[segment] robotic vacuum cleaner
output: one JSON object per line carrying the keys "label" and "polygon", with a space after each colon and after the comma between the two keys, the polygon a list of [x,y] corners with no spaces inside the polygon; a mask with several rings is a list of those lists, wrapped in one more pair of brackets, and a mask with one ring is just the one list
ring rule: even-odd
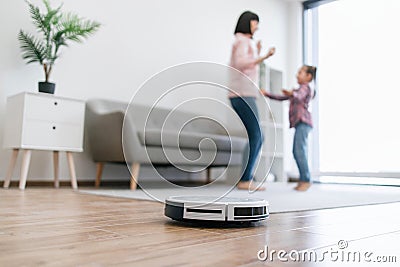
{"label": "robotic vacuum cleaner", "polygon": [[236,198],[226,197],[218,199],[217,197],[203,196],[173,196],[166,199],[165,206],[165,215],[173,220],[182,221],[204,221],[227,222],[252,222],[264,220],[269,218],[268,203],[265,199],[241,198]]}

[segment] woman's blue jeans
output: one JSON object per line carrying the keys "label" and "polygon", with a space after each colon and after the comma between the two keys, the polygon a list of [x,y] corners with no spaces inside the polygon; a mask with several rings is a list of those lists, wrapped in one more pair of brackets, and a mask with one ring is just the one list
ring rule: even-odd
{"label": "woman's blue jeans", "polygon": [[308,135],[312,128],[311,126],[300,121],[295,127],[295,132],[293,146],[293,153],[300,175],[300,181],[305,182],[310,182],[311,177],[310,176],[310,172],[308,162]]}
{"label": "woman's blue jeans", "polygon": [[258,111],[255,97],[233,97],[235,98],[230,98],[231,104],[233,108],[238,115],[242,121],[246,129],[248,137],[248,143],[245,152],[243,156],[241,181],[248,181],[252,180],[254,170],[256,166],[262,145],[263,139],[262,132],[259,124],[258,115]]}

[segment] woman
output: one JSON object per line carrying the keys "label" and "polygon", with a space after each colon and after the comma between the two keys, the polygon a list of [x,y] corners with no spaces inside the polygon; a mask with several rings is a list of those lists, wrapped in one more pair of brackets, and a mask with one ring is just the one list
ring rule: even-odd
{"label": "woman", "polygon": [[255,46],[252,38],[258,28],[259,18],[257,15],[249,11],[242,13],[238,20],[235,31],[235,40],[233,44],[231,57],[230,66],[238,70],[249,78],[253,83],[246,82],[247,79],[235,77],[231,79],[231,90],[228,96],[229,97],[233,108],[242,121],[246,129],[249,138],[248,151],[248,156],[243,156],[243,172],[240,180],[237,186],[239,189],[258,190],[265,190],[265,187],[257,187],[252,181],[254,171],[262,144],[263,138],[258,119],[258,112],[256,104],[256,99],[260,94],[254,84],[258,84],[258,65],[275,53],[275,48],[271,48],[265,56],[260,56],[261,44],[259,40]]}

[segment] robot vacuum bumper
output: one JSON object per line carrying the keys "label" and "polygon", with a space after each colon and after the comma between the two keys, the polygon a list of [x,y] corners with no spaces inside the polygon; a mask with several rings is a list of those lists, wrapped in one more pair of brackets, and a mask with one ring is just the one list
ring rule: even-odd
{"label": "robot vacuum bumper", "polygon": [[269,217],[268,202],[262,199],[224,197],[219,199],[215,197],[203,196],[173,196],[166,199],[165,208],[165,215],[173,220],[182,221],[197,221],[240,222],[251,222],[264,220]]}

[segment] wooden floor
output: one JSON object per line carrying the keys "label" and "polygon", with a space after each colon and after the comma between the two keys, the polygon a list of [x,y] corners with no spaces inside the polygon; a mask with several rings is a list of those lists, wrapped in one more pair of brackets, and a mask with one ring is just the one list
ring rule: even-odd
{"label": "wooden floor", "polygon": [[[339,259],[325,257],[318,263],[306,261],[294,262],[287,256],[288,262],[284,263],[276,258],[262,261],[257,258],[258,252],[268,246],[269,252],[283,250],[288,252],[313,248],[320,253],[326,251],[371,253],[370,260],[396,260],[397,263],[352,263],[348,266],[400,266],[400,203],[292,213],[273,214],[267,221],[250,226],[233,226],[224,228],[215,226],[201,226],[174,222],[163,216],[163,205],[153,202],[111,198],[88,195],[73,191],[69,188],[54,189],[50,188],[27,188],[24,192],[17,189],[0,190],[0,266],[201,266],[347,266]],[[344,240],[348,247],[341,250],[337,247],[338,240]],[[266,255],[260,252],[260,257]]]}

